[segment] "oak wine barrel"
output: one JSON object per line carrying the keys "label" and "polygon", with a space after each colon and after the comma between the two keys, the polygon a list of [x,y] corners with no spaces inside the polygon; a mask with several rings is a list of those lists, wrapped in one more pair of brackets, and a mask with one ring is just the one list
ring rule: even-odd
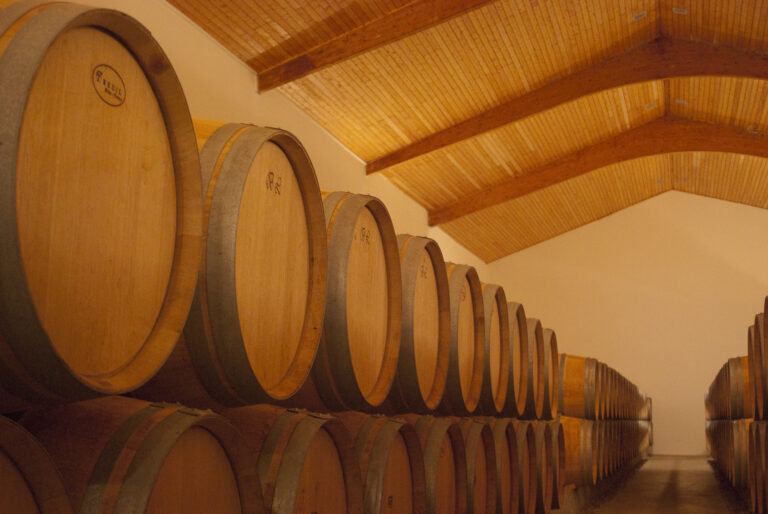
{"label": "oak wine barrel", "polygon": [[510,324],[510,380],[508,396],[515,399],[514,404],[508,400],[508,408],[505,414],[512,417],[520,417],[524,414],[528,385],[528,349],[529,345],[528,338],[527,319],[523,305],[515,302],[508,302],[508,316]]}
{"label": "oak wine barrel", "polygon": [[431,514],[466,514],[468,492],[466,452],[462,430],[452,418],[438,418],[428,415],[422,416],[411,414],[403,417],[416,429],[423,452],[426,483],[426,513]]}
{"label": "oak wine barrel", "polygon": [[72,514],[73,510],[59,472],[51,457],[34,437],[19,425],[4,417],[0,417],[0,512],[20,514]]}
{"label": "oak wine barrel", "polygon": [[482,289],[476,270],[470,266],[451,263],[446,263],[449,283],[451,317],[450,352],[448,374],[446,389],[439,409],[441,413],[465,416],[472,414],[478,407],[482,385],[485,360],[485,325]]}
{"label": "oak wine barrel", "polygon": [[768,389],[768,376],[766,373],[766,344],[765,321],[765,314],[761,312],[755,316],[754,333],[754,363],[751,370],[755,378],[754,382],[756,407],[756,418],[763,420],[768,416]]}
{"label": "oak wine barrel", "polygon": [[303,146],[292,134],[278,129],[199,120],[195,122],[206,194],[204,214],[204,256],[194,302],[182,338],[165,367],[135,395],[152,400],[172,400],[203,407],[225,406],[230,407],[269,402],[296,403],[292,398],[307,379],[318,348],[323,322],[326,287],[326,233],[322,199],[313,167]]}
{"label": "oak wine barrel", "polygon": [[595,359],[567,354],[561,354],[559,370],[560,377],[559,390],[559,411],[566,416],[578,418],[594,419],[596,414],[595,406]]}
{"label": "oak wine barrel", "polygon": [[253,405],[225,410],[223,413],[243,435],[247,443],[253,450],[259,478],[263,487],[266,512],[277,514],[346,513],[359,513],[363,511],[363,484],[352,437],[341,421],[330,416],[268,405]]}
{"label": "oak wine barrel", "polygon": [[528,378],[527,395],[524,413],[522,417],[526,419],[541,419],[544,412],[544,402],[545,382],[546,378],[544,374],[545,360],[543,333],[541,322],[537,319],[529,318],[527,322],[529,348],[528,349]]}
{"label": "oak wine barrel", "polygon": [[377,415],[369,415],[356,412],[342,412],[335,415],[347,427],[355,441],[355,451],[360,465],[364,487],[364,499],[363,514],[424,514],[426,507],[424,461],[421,446],[417,434],[412,426],[404,421]]}
{"label": "oak wine barrel", "polygon": [[519,470],[518,493],[519,502],[517,512],[521,514],[535,513],[537,501],[536,447],[536,440],[534,430],[531,424],[525,421],[513,420],[511,422],[515,430],[515,435],[517,440],[518,456],[517,466]]}
{"label": "oak wine barrel", "polygon": [[551,328],[543,329],[544,387],[542,419],[556,419],[559,412],[559,355],[556,334]]}
{"label": "oak wine barrel", "polygon": [[0,127],[0,362],[0,411],[8,412],[39,404],[49,404],[132,391],[153,376],[169,356],[181,331],[192,300],[200,257],[202,196],[199,164],[188,106],[176,74],[159,45],[139,22],[117,11],[62,3],[21,2],[0,10],[0,112],[4,113]]}
{"label": "oak wine barrel", "polygon": [[[311,375],[300,394],[309,397],[319,396],[327,411],[351,410],[372,411],[384,403],[390,391],[397,369],[401,335],[402,287],[398,245],[391,219],[384,204],[377,198],[343,192],[323,193],[328,242],[327,294],[323,335]],[[316,408],[311,401],[302,400],[303,404]]]}
{"label": "oak wine barrel", "polygon": [[591,487],[597,483],[597,458],[596,454],[597,448],[593,435],[594,421],[573,417],[561,416],[559,420],[564,437],[565,449],[565,471],[567,484],[573,484],[577,487]]}
{"label": "oak wine barrel", "polygon": [[478,514],[495,514],[497,507],[496,487],[497,482],[496,467],[496,453],[493,433],[488,423],[482,418],[454,418],[461,429],[465,444],[467,472],[467,512]]}
{"label": "oak wine barrel", "polygon": [[446,385],[450,347],[450,309],[447,273],[442,253],[436,242],[427,238],[402,234],[397,236],[400,257],[402,281],[402,327],[397,371],[385,410],[397,413],[427,413],[436,409],[442,398]]}
{"label": "oak wine barrel", "polygon": [[505,418],[488,417],[483,419],[491,428],[494,439],[496,462],[496,485],[497,513],[502,514],[517,513],[521,502],[519,484],[521,480],[519,475],[522,470],[519,466],[519,460],[516,431],[511,419]]}
{"label": "oak wine barrel", "polygon": [[515,400],[509,393],[510,377],[510,327],[506,297],[502,287],[494,284],[482,284],[485,327],[485,359],[480,401],[478,408],[479,413],[494,416],[509,412],[508,403]]}
{"label": "oak wine barrel", "polygon": [[44,409],[28,411],[19,422],[44,445],[58,466],[75,510],[82,513],[132,514],[138,512],[158,514],[233,513],[262,513],[263,508],[254,455],[239,432],[224,418],[209,411],[200,411],[169,404],[153,404],[125,397],[106,397]]}
{"label": "oak wine barrel", "polygon": [[547,422],[539,421],[532,421],[536,440],[536,473],[537,481],[536,512],[545,514],[550,512],[553,502],[554,477],[553,462],[553,440],[550,426]]}
{"label": "oak wine barrel", "polygon": [[559,509],[564,507],[565,499],[566,475],[566,457],[565,438],[561,423],[558,420],[549,422],[552,438],[552,456],[553,480],[552,509]]}

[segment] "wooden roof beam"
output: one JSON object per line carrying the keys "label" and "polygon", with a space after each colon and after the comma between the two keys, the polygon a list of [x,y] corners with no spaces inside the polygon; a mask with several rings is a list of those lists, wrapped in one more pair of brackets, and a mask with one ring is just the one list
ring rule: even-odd
{"label": "wooden roof beam", "polygon": [[495,0],[414,0],[409,3],[385,15],[313,48],[300,55],[295,56],[258,74],[258,85],[260,93],[283,85],[346,59],[413,34],[489,3]]}
{"label": "wooden roof beam", "polygon": [[695,76],[734,76],[751,78],[768,79],[768,57],[723,47],[717,47],[707,44],[660,37],[627,53],[614,57],[594,66],[563,78],[426,137],[368,163],[365,171],[370,174],[461,141],[588,95],[615,88],[648,81]]}
{"label": "wooden roof beam", "polygon": [[768,136],[724,125],[705,123],[672,116],[666,116],[558,159],[539,168],[490,188],[468,195],[447,206],[429,212],[429,226],[439,225],[559,183],[606,166],[646,156],[676,152],[705,151],[744,154],[768,158]]}

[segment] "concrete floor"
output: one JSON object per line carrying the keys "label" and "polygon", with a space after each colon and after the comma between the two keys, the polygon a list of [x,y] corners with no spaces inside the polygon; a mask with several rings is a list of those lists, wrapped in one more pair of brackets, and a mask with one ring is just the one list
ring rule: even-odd
{"label": "concrete floor", "polygon": [[597,514],[664,514],[668,513],[691,514],[701,514],[748,513],[748,509],[724,480],[717,475],[706,457],[654,456],[633,474],[624,480],[589,512]]}

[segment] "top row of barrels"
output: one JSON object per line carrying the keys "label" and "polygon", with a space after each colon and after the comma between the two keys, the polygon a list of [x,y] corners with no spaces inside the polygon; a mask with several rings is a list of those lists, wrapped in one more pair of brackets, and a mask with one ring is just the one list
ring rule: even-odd
{"label": "top row of barrels", "polygon": [[444,262],[439,246],[428,238],[396,234],[385,205],[375,197],[341,192],[321,193],[310,159],[300,142],[287,131],[250,125],[192,121],[179,80],[165,54],[143,26],[120,12],[62,3],[20,2],[0,11],[0,315],[0,412],[112,394],[126,394],[202,407],[273,403],[325,411],[438,412],[454,415],[478,414],[550,419],[558,414],[558,354],[555,333],[525,315],[522,305],[508,301],[501,286],[481,283],[474,267]]}

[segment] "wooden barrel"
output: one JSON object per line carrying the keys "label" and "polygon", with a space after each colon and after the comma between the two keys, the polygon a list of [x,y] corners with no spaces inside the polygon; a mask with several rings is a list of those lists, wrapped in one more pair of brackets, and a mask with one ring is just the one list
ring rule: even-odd
{"label": "wooden barrel", "polygon": [[496,453],[493,432],[487,422],[481,418],[454,418],[461,429],[465,444],[467,473],[467,512],[477,514],[495,514],[497,507],[497,496]]}
{"label": "wooden barrel", "polygon": [[609,419],[620,419],[622,416],[619,407],[619,402],[621,401],[619,373],[611,367],[607,365],[608,375],[608,383],[607,412],[606,417]]}
{"label": "wooden barrel", "polygon": [[549,513],[552,507],[553,499],[553,483],[554,479],[553,460],[553,443],[551,429],[547,422],[539,421],[532,422],[535,434],[536,442],[536,472],[537,480],[536,513]]}
{"label": "wooden barrel", "polygon": [[521,502],[519,485],[521,481],[518,451],[516,431],[511,419],[505,418],[489,417],[482,419],[490,426],[493,433],[496,459],[496,482],[497,514],[504,514],[517,513]]}
{"label": "wooden barrel", "polygon": [[526,419],[541,419],[543,414],[545,391],[545,384],[546,378],[544,374],[545,362],[545,355],[542,325],[538,319],[528,318],[527,323],[529,348],[528,349],[528,386],[525,409],[522,417]]}
{"label": "wooden barrel", "polygon": [[743,418],[745,413],[746,387],[747,382],[745,374],[746,370],[742,366],[742,361],[741,357],[737,357],[728,359],[728,381],[729,387],[728,392],[729,418],[734,419],[738,419]]}
{"label": "wooden barrel", "polygon": [[172,400],[203,407],[227,406],[231,407],[268,402],[290,403],[290,399],[306,381],[315,358],[322,329],[326,288],[326,233],[322,200],[313,168],[306,151],[294,136],[282,130],[239,124],[196,121],[203,178],[207,190],[204,212],[204,256],[194,302],[181,339],[165,367],[135,395],[152,400]]}
{"label": "wooden barrel", "polygon": [[434,240],[426,238],[402,234],[397,237],[400,258],[402,279],[402,328],[397,373],[387,403],[386,410],[398,413],[411,412],[426,413],[436,409],[442,398],[446,385],[450,347],[450,312],[448,283],[445,264],[441,250]]}
{"label": "wooden barrel", "polygon": [[483,414],[494,416],[517,409],[509,409],[507,404],[515,402],[514,397],[509,394],[510,378],[510,326],[506,298],[503,288],[497,285],[489,284],[482,284],[485,327],[485,362],[479,406],[478,411]]}
{"label": "wooden barrel", "polygon": [[255,405],[226,410],[223,412],[243,435],[257,456],[255,460],[263,489],[266,511],[276,514],[328,512],[341,513],[359,513],[363,511],[363,486],[353,440],[345,426],[337,419],[330,416],[266,405]]}
{"label": "wooden barrel", "polygon": [[760,439],[762,434],[764,438],[764,430],[761,434],[762,427],[762,423],[754,422],[749,426],[748,455],[748,478],[749,500],[752,513],[761,513],[765,510],[763,505],[764,499],[764,472],[763,453],[764,441]]}
{"label": "wooden barrel", "polygon": [[467,514],[467,466],[464,439],[459,425],[451,418],[437,418],[430,416],[406,415],[405,419],[414,426],[423,450],[426,481],[427,514]]}
{"label": "wooden barrel", "polygon": [[565,503],[566,471],[566,453],[564,432],[559,421],[551,421],[549,424],[552,437],[552,451],[553,482],[552,509],[559,509],[564,507]]}
{"label": "wooden barrel", "polygon": [[520,417],[524,413],[528,386],[528,337],[527,320],[523,305],[515,302],[508,302],[508,318],[510,322],[510,376],[508,396],[516,399],[514,405],[508,401],[509,408],[506,415],[513,417]]}
{"label": "wooden barrel", "polygon": [[[758,373],[762,367],[758,364],[762,359],[762,349],[758,350],[757,330],[757,320],[754,324],[748,327],[748,360],[749,374],[752,382],[751,387],[753,402],[753,411],[755,419],[763,419],[763,403],[764,399],[763,394],[763,378],[762,373]],[[760,354],[758,357],[759,350]]]}
{"label": "wooden barrel", "polygon": [[754,362],[750,370],[754,379],[754,386],[756,409],[756,418],[763,420],[768,416],[768,396],[766,393],[768,386],[768,375],[766,375],[766,354],[765,317],[764,313],[759,313],[755,316],[754,331]]}
{"label": "wooden barrel", "polygon": [[442,413],[463,416],[471,415],[479,405],[485,359],[485,327],[482,288],[476,271],[473,267],[459,264],[447,263],[447,271],[449,283],[451,320],[449,368],[445,392],[439,409]]}
{"label": "wooden barrel", "polygon": [[335,415],[347,428],[354,438],[355,451],[360,465],[364,487],[364,500],[363,513],[368,514],[402,513],[407,514],[424,514],[426,507],[424,461],[421,446],[415,429],[404,421],[377,415],[368,415],[356,412],[345,412]]}
{"label": "wooden barrel", "polygon": [[20,514],[71,514],[73,511],[59,471],[49,455],[35,438],[20,426],[9,419],[0,416],[0,512]]}
{"label": "wooden barrel", "polygon": [[559,370],[560,379],[559,386],[559,404],[560,412],[566,416],[578,418],[595,419],[595,397],[594,393],[595,363],[594,359],[566,354],[561,354]]}
{"label": "wooden barrel", "polygon": [[150,33],[135,20],[119,12],[61,3],[36,4],[23,1],[0,12],[0,112],[4,113],[0,127],[0,242],[0,365],[3,369],[0,388],[0,411],[7,412],[28,406],[131,391],[153,376],[171,352],[182,329],[193,295],[201,245],[201,181],[191,120],[183,92],[172,66]]}
{"label": "wooden barrel", "polygon": [[168,404],[152,404],[125,397],[106,397],[27,413],[20,421],[42,444],[51,455],[61,472],[75,511],[86,513],[226,513],[264,512],[254,456],[240,434],[226,419],[209,411],[199,411]]}
{"label": "wooden barrel", "polygon": [[[312,380],[307,382],[301,396],[313,397],[315,391],[329,411],[353,410],[370,411],[382,404],[389,394],[397,369],[401,330],[402,303],[400,261],[396,236],[386,206],[378,199],[370,196],[339,192],[323,193],[328,242],[328,265],[326,307],[323,337],[312,372]],[[302,404],[315,406],[313,402],[302,398]]]}
{"label": "wooden barrel", "polygon": [[543,410],[542,419],[556,419],[559,412],[559,355],[556,334],[552,329],[547,328],[543,330],[544,383]]}
{"label": "wooden barrel", "polygon": [[571,417],[563,416],[559,419],[564,436],[565,448],[565,456],[566,484],[573,484],[577,487],[593,487],[597,482],[597,446],[595,442],[594,421]]}
{"label": "wooden barrel", "polygon": [[535,433],[532,424],[526,421],[512,420],[512,424],[515,430],[515,434],[517,439],[519,479],[518,483],[519,491],[518,495],[519,499],[518,510],[519,514],[535,513],[536,509],[537,486],[536,463],[536,442]]}
{"label": "wooden barrel", "polygon": [[595,380],[595,400],[596,404],[595,408],[596,412],[596,419],[601,420],[606,419],[607,410],[606,412],[608,391],[607,374],[607,366],[603,363],[599,361],[596,361]]}

